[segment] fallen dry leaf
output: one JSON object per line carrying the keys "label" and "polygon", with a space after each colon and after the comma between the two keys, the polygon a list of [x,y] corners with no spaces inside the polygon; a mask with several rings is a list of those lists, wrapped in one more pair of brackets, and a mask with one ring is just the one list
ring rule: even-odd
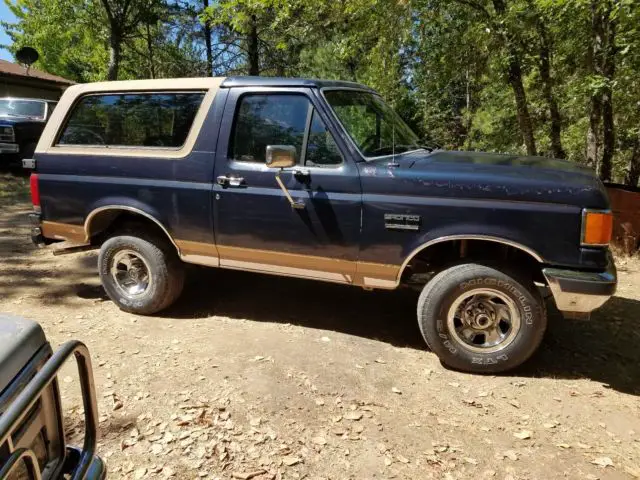
{"label": "fallen dry leaf", "polygon": [[134,476],[135,479],[138,480],[142,479],[146,474],[147,472],[147,468],[145,467],[141,467],[136,470]]}
{"label": "fallen dry leaf", "polygon": [[508,458],[513,461],[517,461],[518,459],[518,453],[513,450],[508,450],[503,453],[503,456],[507,458]]}
{"label": "fallen dry leaf", "polygon": [[614,465],[610,457],[599,457],[591,461],[591,463],[600,466],[604,468],[609,467],[613,467]]}
{"label": "fallen dry leaf", "polygon": [[175,475],[175,472],[172,467],[166,466],[164,468],[163,466],[162,472],[165,476],[170,477]]}
{"label": "fallen dry leaf", "polygon": [[350,411],[346,413],[345,413],[343,417],[348,420],[355,421],[356,421],[360,420],[363,416],[362,412],[354,411]]}
{"label": "fallen dry leaf", "polygon": [[624,469],[626,473],[627,473],[633,477],[635,478],[639,478],[640,480],[640,468],[634,468],[627,466]]}
{"label": "fallen dry leaf", "polygon": [[283,459],[283,463],[288,466],[293,466],[299,463],[301,463],[302,460],[298,457],[292,456],[285,456]]}
{"label": "fallen dry leaf", "polygon": [[318,436],[312,438],[312,442],[318,445],[326,445],[327,441],[324,437]]}
{"label": "fallen dry leaf", "polygon": [[262,469],[261,469],[250,472],[243,473],[239,472],[233,472],[232,474],[232,478],[242,480],[249,480],[264,473],[266,473],[266,470]]}
{"label": "fallen dry leaf", "polygon": [[255,418],[251,418],[250,421],[250,425],[254,427],[255,427],[259,426],[261,422],[261,418],[259,417]]}

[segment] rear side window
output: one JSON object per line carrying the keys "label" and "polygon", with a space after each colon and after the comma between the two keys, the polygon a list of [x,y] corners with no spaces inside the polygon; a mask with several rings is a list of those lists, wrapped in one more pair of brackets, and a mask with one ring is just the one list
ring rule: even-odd
{"label": "rear side window", "polygon": [[58,140],[58,145],[115,146],[144,147],[181,147],[185,142],[197,112],[204,97],[204,92],[183,92],[179,93],[138,93],[91,95],[82,98],[75,106]]}

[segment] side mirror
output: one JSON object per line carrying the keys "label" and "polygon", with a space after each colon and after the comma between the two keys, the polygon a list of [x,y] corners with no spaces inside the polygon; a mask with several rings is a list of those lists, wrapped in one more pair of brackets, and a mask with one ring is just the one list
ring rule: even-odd
{"label": "side mirror", "polygon": [[266,147],[266,163],[267,167],[280,169],[275,174],[276,181],[293,209],[304,209],[305,205],[304,202],[296,201],[293,198],[280,177],[281,169],[286,168],[294,167],[296,164],[296,147],[289,145],[270,145]]}
{"label": "side mirror", "polygon": [[270,168],[286,168],[295,167],[297,159],[296,158],[297,154],[295,146],[289,145],[268,145],[266,148],[266,165]]}

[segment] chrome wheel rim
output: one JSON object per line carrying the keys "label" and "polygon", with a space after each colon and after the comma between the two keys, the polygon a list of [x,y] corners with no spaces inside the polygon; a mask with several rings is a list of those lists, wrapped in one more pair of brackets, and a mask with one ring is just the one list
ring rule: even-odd
{"label": "chrome wheel rim", "polygon": [[521,328],[521,319],[520,312],[513,300],[505,294],[495,289],[482,288],[468,291],[464,293],[455,300],[449,310],[447,317],[448,329],[453,339],[464,348],[479,353],[492,353],[502,350],[512,343]]}
{"label": "chrome wheel rim", "polygon": [[152,281],[149,266],[142,256],[133,250],[121,250],[114,255],[111,266],[111,275],[118,289],[125,295],[129,297],[136,297],[144,294],[150,288]]}

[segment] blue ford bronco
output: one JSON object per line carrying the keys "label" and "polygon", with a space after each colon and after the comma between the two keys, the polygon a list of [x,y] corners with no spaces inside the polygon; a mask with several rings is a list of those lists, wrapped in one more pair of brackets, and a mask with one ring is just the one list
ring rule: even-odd
{"label": "blue ford bronco", "polygon": [[616,272],[608,246],[611,235],[612,217],[605,188],[589,169],[556,159],[428,149],[374,90],[356,83],[299,79],[236,77],[131,81],[75,85],[66,90],[43,133],[33,159],[23,162],[31,169],[33,241],[42,245],[64,240],[66,252],[99,248],[99,276],[109,297],[123,310],[149,316],[168,307],[181,295],[185,263],[334,282],[369,289],[393,289],[408,285],[421,288],[416,313],[423,338],[444,364],[456,369],[475,372],[497,372],[511,369],[528,359],[541,343],[547,321],[543,292],[550,291],[559,310],[569,317],[586,316],[616,292]]}

